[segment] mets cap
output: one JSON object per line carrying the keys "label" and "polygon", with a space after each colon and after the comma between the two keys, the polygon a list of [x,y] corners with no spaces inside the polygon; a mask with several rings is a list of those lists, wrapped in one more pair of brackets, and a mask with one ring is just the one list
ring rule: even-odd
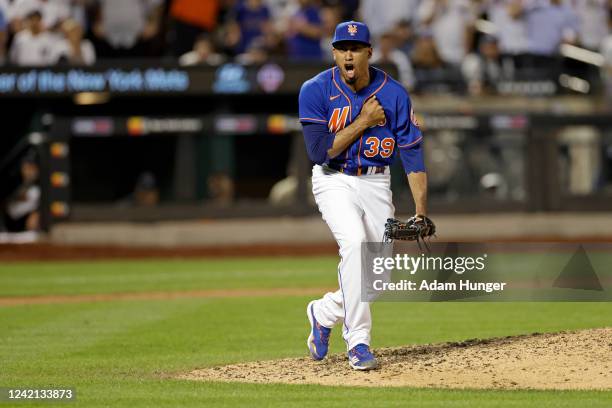
{"label": "mets cap", "polygon": [[352,21],[346,21],[348,22],[343,22],[337,25],[332,43],[332,46],[339,42],[346,41],[353,41],[363,43],[371,47],[370,40],[370,33],[368,28],[366,24],[360,22]]}

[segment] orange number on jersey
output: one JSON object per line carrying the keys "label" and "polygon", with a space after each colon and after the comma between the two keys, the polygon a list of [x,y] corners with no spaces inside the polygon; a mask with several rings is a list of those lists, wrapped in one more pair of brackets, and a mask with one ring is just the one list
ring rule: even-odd
{"label": "orange number on jersey", "polygon": [[381,157],[385,158],[389,158],[392,154],[394,149],[395,144],[395,140],[392,138],[384,138],[381,144],[381,151],[380,153]]}
{"label": "orange number on jersey", "polygon": [[395,140],[391,137],[383,139],[381,144],[379,139],[373,136],[367,138],[365,143],[369,146],[368,150],[364,150],[364,155],[369,158],[371,158],[379,154],[384,158],[388,158],[392,155],[394,148],[395,144]]}
{"label": "orange number on jersey", "polygon": [[380,142],[378,138],[374,137],[370,137],[366,140],[366,144],[370,146],[368,150],[364,150],[364,155],[369,158],[371,158],[377,155],[379,151]]}

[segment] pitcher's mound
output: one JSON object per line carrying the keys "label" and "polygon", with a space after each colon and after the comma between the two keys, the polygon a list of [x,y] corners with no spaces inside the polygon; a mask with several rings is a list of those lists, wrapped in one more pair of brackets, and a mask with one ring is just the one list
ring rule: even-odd
{"label": "pitcher's mound", "polygon": [[381,364],[380,370],[359,373],[350,369],[345,354],[330,355],[320,363],[308,358],[297,358],[252,362],[197,370],[179,377],[184,379],[208,381],[231,381],[257,383],[316,384],[334,386],[393,386],[496,389],[612,389],[612,328],[597,329],[549,334],[537,334],[482,340],[477,339],[453,343],[378,349],[373,351]]}

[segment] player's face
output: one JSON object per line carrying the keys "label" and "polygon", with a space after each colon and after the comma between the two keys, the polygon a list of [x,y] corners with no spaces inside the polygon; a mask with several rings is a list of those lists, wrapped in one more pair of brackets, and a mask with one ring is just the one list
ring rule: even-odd
{"label": "player's face", "polygon": [[342,76],[345,82],[350,85],[354,84],[361,78],[367,77],[368,68],[369,64],[369,60],[372,54],[372,48],[364,44],[356,42],[352,42],[341,42],[335,45],[333,49],[334,60],[339,68]]}

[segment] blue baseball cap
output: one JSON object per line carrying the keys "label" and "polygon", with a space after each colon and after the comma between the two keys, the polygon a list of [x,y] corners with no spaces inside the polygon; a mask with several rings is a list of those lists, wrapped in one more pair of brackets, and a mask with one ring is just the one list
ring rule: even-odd
{"label": "blue baseball cap", "polygon": [[363,43],[371,47],[370,40],[370,33],[368,28],[366,24],[360,22],[352,21],[346,21],[348,22],[343,22],[337,25],[332,43],[332,46],[339,42],[346,41],[353,41]]}

